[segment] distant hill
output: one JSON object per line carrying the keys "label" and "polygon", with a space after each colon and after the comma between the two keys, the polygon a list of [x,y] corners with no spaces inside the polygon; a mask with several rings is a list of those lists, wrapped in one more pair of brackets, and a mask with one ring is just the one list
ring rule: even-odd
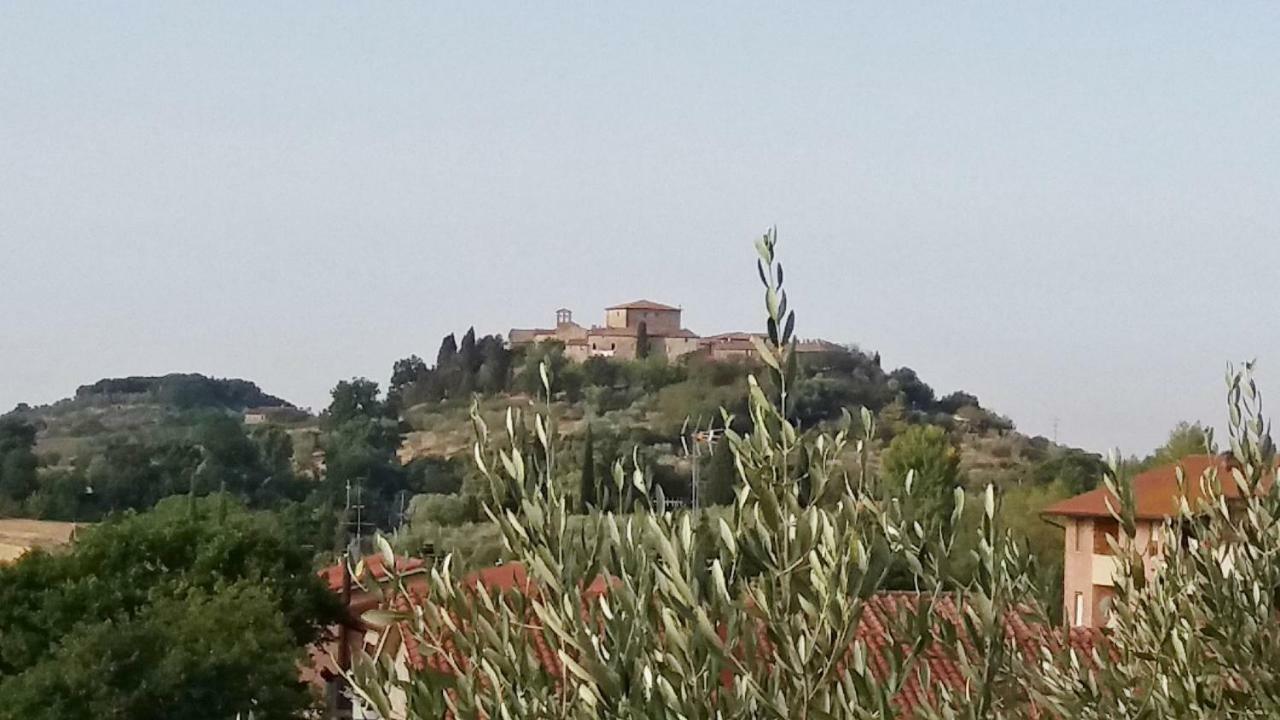
{"label": "distant hill", "polygon": [[291,403],[262,391],[256,383],[241,379],[217,379],[198,374],[189,373],[158,376],[138,376],[102,379],[90,385],[83,385],[76,390],[75,399],[83,401],[105,400],[109,402],[129,402],[148,401],[178,409],[209,408],[221,408],[238,411],[256,407],[293,407]]}
{"label": "distant hill", "polygon": [[198,418],[209,413],[240,414],[251,408],[295,408],[292,403],[263,391],[255,382],[237,378],[215,378],[193,373],[174,373],[158,376],[134,376],[102,379],[79,387],[73,396],[47,405],[33,407],[20,405],[8,414],[24,416],[38,427],[38,451],[66,459],[81,454],[91,447],[117,437],[159,438],[184,434]]}

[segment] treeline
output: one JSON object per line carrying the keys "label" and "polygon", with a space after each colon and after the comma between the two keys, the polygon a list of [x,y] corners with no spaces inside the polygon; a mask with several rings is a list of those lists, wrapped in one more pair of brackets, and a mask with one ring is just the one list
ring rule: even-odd
{"label": "treeline", "polygon": [[148,509],[167,496],[183,494],[199,497],[217,492],[230,494],[251,507],[271,507],[305,498],[309,485],[294,470],[292,441],[285,431],[272,425],[248,430],[236,416],[214,412],[202,414],[185,437],[174,439],[113,438],[85,457],[41,467],[35,452],[36,426],[18,415],[0,419],[0,514],[69,521],[96,521],[113,512]]}
{"label": "treeline", "polygon": [[[672,363],[660,356],[629,361],[594,356],[579,364],[568,359],[560,342],[548,341],[513,351],[498,334],[478,338],[473,327],[458,341],[453,333],[443,338],[433,367],[416,354],[394,363],[388,391],[388,406],[399,412],[422,403],[513,393],[537,394],[541,386],[539,367],[544,363],[555,380],[555,390],[567,403],[587,402],[596,413],[619,410],[674,387],[659,400],[666,403],[662,413],[668,417],[687,408],[689,417],[716,415],[716,408],[704,400],[726,400],[732,409],[744,407],[746,373],[760,368],[750,361],[716,361],[696,352]],[[803,355],[799,361],[798,381],[792,392],[794,417],[804,426],[839,418],[845,409],[865,407],[877,413],[886,411],[884,430],[891,435],[914,421],[946,425],[967,425],[978,431],[1014,429],[1011,421],[982,407],[977,396],[960,390],[940,396],[908,366],[886,371],[881,367],[880,356],[852,348]],[[737,398],[719,389],[734,388]]]}

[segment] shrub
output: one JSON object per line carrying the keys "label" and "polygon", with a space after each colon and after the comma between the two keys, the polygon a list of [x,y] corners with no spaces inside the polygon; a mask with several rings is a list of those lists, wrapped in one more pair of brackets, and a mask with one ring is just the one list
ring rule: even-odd
{"label": "shrub", "polygon": [[454,526],[477,520],[477,511],[473,500],[470,496],[456,495],[416,495],[410,503],[410,511],[411,522],[416,525],[420,523],[441,526]]}

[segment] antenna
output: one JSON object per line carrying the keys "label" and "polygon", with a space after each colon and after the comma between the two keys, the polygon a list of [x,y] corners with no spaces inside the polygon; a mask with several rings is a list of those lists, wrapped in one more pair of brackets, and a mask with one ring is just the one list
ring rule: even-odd
{"label": "antenna", "polygon": [[[375,524],[363,521],[363,513],[365,506],[362,501],[362,484],[358,482],[354,485],[355,496],[353,501],[352,495],[353,483],[348,479],[345,486],[346,493],[345,510],[345,529],[348,537],[347,552],[351,554],[360,553],[363,540],[364,528]],[[353,522],[352,517],[352,510],[355,514]],[[356,548],[355,553],[352,552],[352,547]]]}

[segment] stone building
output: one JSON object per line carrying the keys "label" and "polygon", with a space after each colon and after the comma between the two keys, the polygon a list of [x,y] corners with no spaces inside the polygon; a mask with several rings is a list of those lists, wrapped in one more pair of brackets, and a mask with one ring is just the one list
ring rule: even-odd
{"label": "stone building", "polygon": [[[757,355],[752,337],[764,337],[760,334],[738,332],[702,337],[682,326],[682,309],[646,300],[640,300],[606,308],[604,325],[587,328],[575,322],[571,310],[564,308],[556,310],[556,323],[554,328],[518,328],[510,330],[509,341],[514,348],[546,341],[558,341],[564,345],[566,357],[582,362],[591,357],[604,357],[628,360],[637,358],[641,327],[649,339],[650,354],[664,356],[671,361],[696,352],[703,352],[712,359],[724,361],[754,359]],[[842,346],[823,340],[800,340],[795,344],[798,353],[830,352],[843,350]]]}
{"label": "stone building", "polygon": [[604,325],[586,328],[575,322],[571,311],[563,308],[556,311],[556,326],[551,328],[511,329],[509,336],[510,345],[519,346],[552,340],[564,343],[566,356],[581,362],[590,357],[605,357],[623,359],[635,359],[638,355],[639,341],[642,334],[648,337],[650,355],[663,355],[670,361],[700,349],[699,336],[682,326],[682,310],[678,308],[646,300],[639,300],[606,308]]}

